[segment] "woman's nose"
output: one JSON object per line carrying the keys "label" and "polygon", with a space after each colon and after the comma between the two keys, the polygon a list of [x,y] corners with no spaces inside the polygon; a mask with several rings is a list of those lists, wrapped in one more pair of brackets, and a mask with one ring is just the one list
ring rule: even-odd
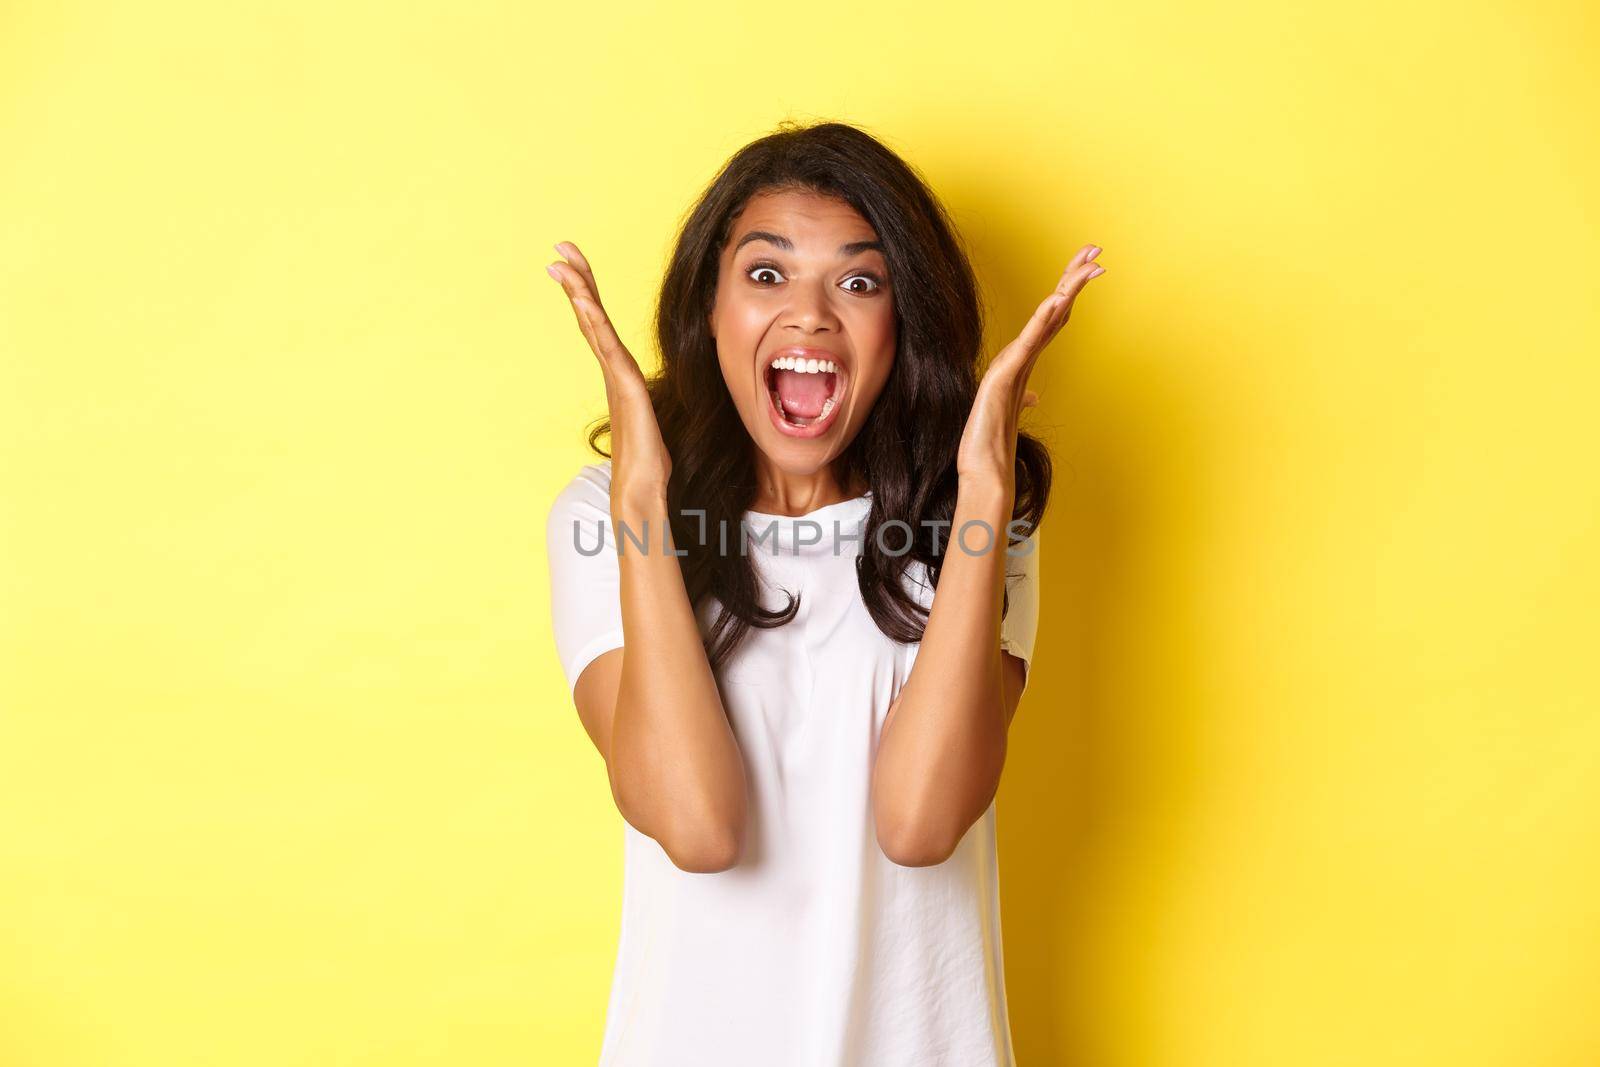
{"label": "woman's nose", "polygon": [[787,310],[787,324],[800,326],[810,331],[820,327],[837,328],[838,321],[826,281],[791,285],[792,300]]}

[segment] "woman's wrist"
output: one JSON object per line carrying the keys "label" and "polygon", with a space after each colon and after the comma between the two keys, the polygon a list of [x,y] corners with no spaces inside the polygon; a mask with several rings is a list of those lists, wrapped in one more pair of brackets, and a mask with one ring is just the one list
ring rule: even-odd
{"label": "woman's wrist", "polygon": [[611,490],[612,512],[620,511],[630,515],[665,513],[668,497],[666,485],[653,481],[634,481],[613,479]]}
{"label": "woman's wrist", "polygon": [[1014,473],[1009,471],[983,470],[958,473],[958,498],[966,498],[978,505],[991,505],[1003,501],[1008,511],[1015,494]]}

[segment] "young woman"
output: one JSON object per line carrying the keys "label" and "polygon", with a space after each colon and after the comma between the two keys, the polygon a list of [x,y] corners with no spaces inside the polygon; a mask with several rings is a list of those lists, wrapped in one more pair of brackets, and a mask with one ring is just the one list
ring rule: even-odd
{"label": "young woman", "polygon": [[1097,266],[1095,246],[1081,248],[1021,332],[979,372],[983,328],[978,283],[945,211],[913,169],[869,134],[847,124],[786,125],[735,154],[683,222],[655,312],[662,370],[647,380],[604,312],[591,265],[571,242],[551,267],[603,372],[609,414],[588,437],[610,436],[609,461],[584,466],[554,500],[547,527],[555,643],[579,716],[605,762],[625,835],[622,925],[600,1061],[603,1067],[1009,1067],[1013,1061],[1003,978],[994,810],[1009,725],[1027,678],[1037,620],[1038,555],[1033,533],[1047,505],[1051,467],[1045,448],[1017,428],[1030,372]]}

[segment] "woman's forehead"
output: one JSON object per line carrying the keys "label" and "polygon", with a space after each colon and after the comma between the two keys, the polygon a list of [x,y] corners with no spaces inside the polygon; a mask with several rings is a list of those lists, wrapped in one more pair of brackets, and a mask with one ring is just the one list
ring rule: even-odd
{"label": "woman's forehead", "polygon": [[792,246],[810,240],[829,240],[841,237],[848,240],[872,239],[875,235],[873,228],[853,206],[842,200],[808,191],[785,190],[781,192],[766,192],[753,195],[734,220],[732,236],[736,242],[745,232],[753,230],[769,231],[786,238]]}

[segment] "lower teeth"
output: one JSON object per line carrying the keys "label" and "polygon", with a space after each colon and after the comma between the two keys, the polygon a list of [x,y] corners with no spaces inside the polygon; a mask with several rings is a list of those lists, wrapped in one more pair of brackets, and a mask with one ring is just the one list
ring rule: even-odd
{"label": "lower teeth", "polygon": [[806,427],[821,421],[828,416],[835,402],[835,398],[830,396],[825,402],[818,416],[814,417],[807,417],[794,415],[787,411],[779,400],[777,405],[785,420],[798,427]]}

